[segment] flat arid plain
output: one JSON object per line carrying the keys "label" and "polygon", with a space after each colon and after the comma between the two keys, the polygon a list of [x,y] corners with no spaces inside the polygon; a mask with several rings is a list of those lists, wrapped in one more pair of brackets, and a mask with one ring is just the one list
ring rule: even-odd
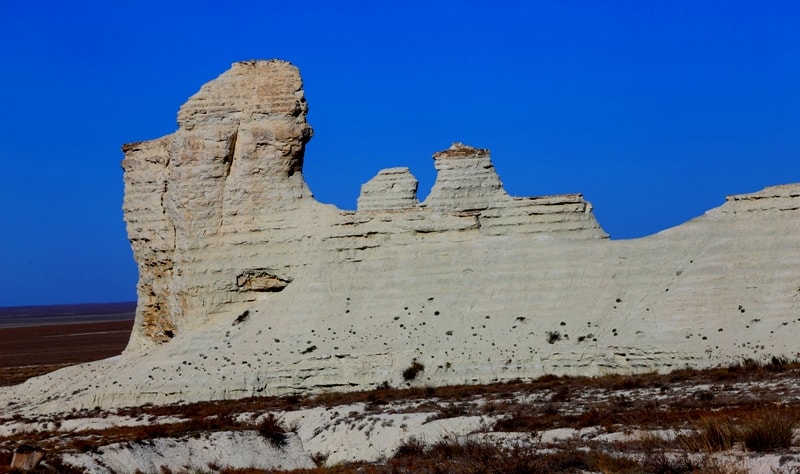
{"label": "flat arid plain", "polygon": [[[800,414],[800,365],[797,361],[776,358],[766,363],[748,361],[708,370],[680,369],[667,374],[613,375],[592,378],[544,376],[534,381],[463,386],[396,388],[386,386],[372,391],[274,397],[130,408],[74,410],[63,414],[0,416],[0,472],[222,472],[233,473],[290,472],[300,473],[393,472],[648,472],[785,473],[800,472],[800,442],[797,428]],[[133,321],[131,304],[107,306],[55,307],[1,309],[0,384],[7,386],[68,365],[118,355],[125,347]],[[411,381],[426,369],[420,363],[403,374]]]}
{"label": "flat arid plain", "polygon": [[0,350],[0,385],[12,385],[65,366],[97,360],[117,355],[123,350],[129,339],[135,311],[135,303],[98,304],[18,307],[0,308],[0,341],[4,341]]}

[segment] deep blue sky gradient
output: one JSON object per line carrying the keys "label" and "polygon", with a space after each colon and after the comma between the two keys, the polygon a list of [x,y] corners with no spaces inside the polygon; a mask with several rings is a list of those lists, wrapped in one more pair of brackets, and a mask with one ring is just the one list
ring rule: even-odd
{"label": "deep blue sky gradient", "polygon": [[315,136],[307,148],[305,176],[318,199],[352,210],[361,185],[384,167],[409,166],[419,180],[422,199],[434,182],[431,155],[457,141],[491,150],[495,165],[509,193],[522,196],[580,192],[593,203],[601,225],[614,238],[636,238],[677,225],[721,204],[726,194],[753,192],[769,185],[800,181],[800,5],[796,2],[677,1],[395,2],[293,1],[71,1],[6,2],[0,12],[0,99],[3,104],[0,135],[0,306],[134,300],[137,275],[122,219],[121,144],[160,137],[176,130],[176,110],[201,86],[239,60],[281,58],[297,64],[303,75]]}

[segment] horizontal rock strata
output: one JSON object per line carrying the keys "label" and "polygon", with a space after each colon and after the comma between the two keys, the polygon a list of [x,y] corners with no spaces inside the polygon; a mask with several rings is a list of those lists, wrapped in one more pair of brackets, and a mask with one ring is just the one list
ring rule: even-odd
{"label": "horizontal rock strata", "polygon": [[357,210],[376,210],[406,209],[418,206],[417,192],[418,182],[406,167],[399,167],[381,170],[373,179],[363,185],[357,203]]}
{"label": "horizontal rock strata", "polygon": [[417,182],[406,168],[385,169],[363,186],[356,211],[343,211],[315,201],[302,176],[304,147],[311,135],[299,72],[281,60],[243,62],[206,85],[179,110],[179,131],[160,139],[125,146],[125,219],[140,274],[136,328],[121,359],[61,371],[29,382],[3,397],[21,407],[108,406],[242,397],[312,391],[370,389],[387,382],[393,386],[491,382],[536,377],[546,373],[592,375],[613,372],[627,373],[724,364],[746,357],[797,356],[800,321],[800,184],[772,187],[756,193],[729,197],[722,206],[682,225],[645,238],[620,241],[608,240],[581,194],[516,199],[505,192],[487,151],[457,144],[433,156],[438,175],[430,195],[421,201],[416,194]]}

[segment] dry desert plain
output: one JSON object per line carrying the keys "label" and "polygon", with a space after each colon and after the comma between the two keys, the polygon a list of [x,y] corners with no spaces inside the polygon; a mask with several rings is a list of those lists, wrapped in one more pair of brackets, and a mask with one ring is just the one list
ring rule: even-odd
{"label": "dry desert plain", "polygon": [[133,324],[135,303],[118,303],[114,304],[98,304],[0,308],[0,340],[2,344],[0,351],[0,385],[13,385],[35,376],[69,365],[97,360],[117,355],[126,347]]}

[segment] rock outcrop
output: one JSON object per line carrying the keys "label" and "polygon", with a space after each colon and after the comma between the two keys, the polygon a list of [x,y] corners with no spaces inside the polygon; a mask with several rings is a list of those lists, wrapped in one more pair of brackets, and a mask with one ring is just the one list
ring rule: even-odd
{"label": "rock outcrop", "polygon": [[[383,383],[433,385],[527,379],[547,373],[592,375],[610,372],[638,372],[723,364],[745,357],[797,356],[800,318],[800,184],[772,187],[757,193],[729,197],[724,205],[680,226],[643,239],[610,241],[593,216],[591,205],[577,194],[527,198],[509,197],[492,165],[488,151],[457,144],[433,156],[438,175],[430,195],[419,203],[416,180],[405,167],[384,170],[363,186],[356,211],[343,211],[316,201],[302,178],[304,147],[311,135],[299,72],[281,60],[242,62],[202,88],[178,113],[179,131],[160,139],[125,146],[125,219],[140,274],[137,319],[129,347],[120,359],[61,371],[29,382],[7,397],[22,406],[37,404],[44,410],[74,406],[108,406],[240,397],[304,391],[369,389]],[[48,405],[26,396],[38,392],[66,394]]]}
{"label": "rock outcrop", "polygon": [[212,315],[225,304],[237,300],[236,292],[258,290],[251,284],[242,285],[238,278],[260,269],[246,268],[232,280],[210,255],[222,257],[229,242],[249,233],[264,234],[274,217],[293,209],[293,204],[311,195],[301,175],[304,147],[313,133],[306,121],[307,107],[297,69],[288,63],[279,61],[249,61],[235,64],[232,69],[191,97],[178,113],[179,132],[158,140],[124,145],[125,195],[124,207],[129,236],[140,271],[138,320],[134,342],[164,342],[202,318],[196,310]]}
{"label": "rock outcrop", "polygon": [[357,202],[358,211],[373,210],[409,209],[418,206],[417,194],[418,182],[408,168],[402,167],[383,169],[373,178],[362,186],[360,195]]}

